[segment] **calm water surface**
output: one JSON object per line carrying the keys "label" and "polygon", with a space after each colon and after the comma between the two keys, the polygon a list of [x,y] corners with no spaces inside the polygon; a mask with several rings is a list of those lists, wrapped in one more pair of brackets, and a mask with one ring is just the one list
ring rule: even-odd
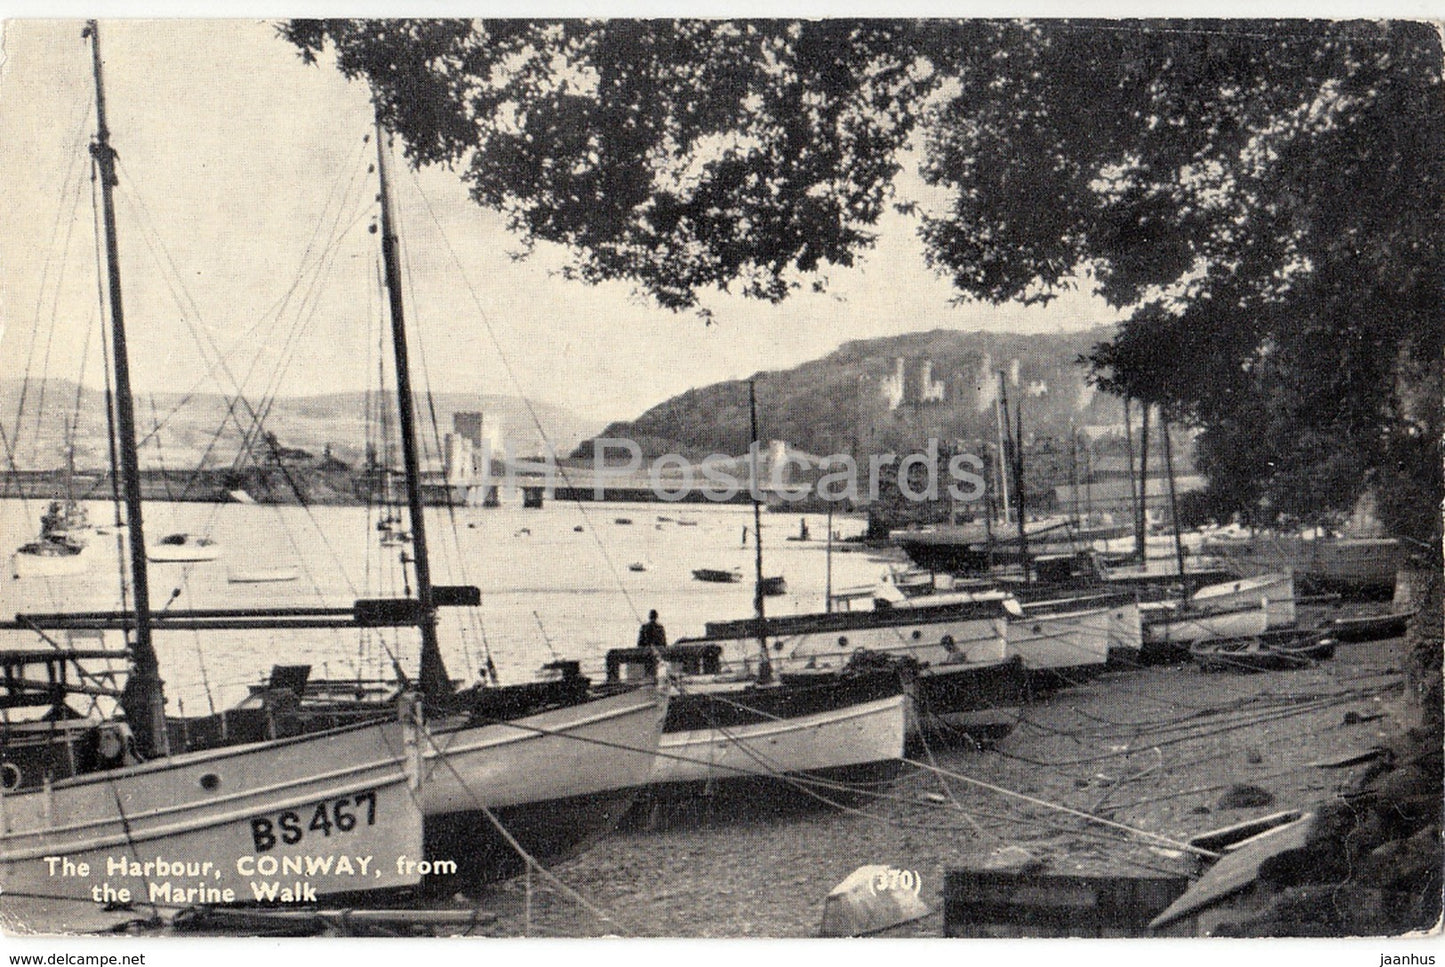
{"label": "calm water surface", "polygon": [[[580,659],[586,671],[599,673],[608,648],[634,645],[638,626],[655,607],[672,639],[701,633],[705,621],[750,616],[753,545],[742,545],[742,530],[752,528],[752,510],[745,506],[549,502],[544,509],[429,508],[427,520],[434,583],[476,584],[483,591],[481,608],[443,609],[439,636],[451,676],[472,682],[489,653],[505,683],[528,680],[553,657]],[[175,532],[204,533],[220,543],[221,555],[210,563],[150,565],[152,607],[349,606],[356,597],[402,594],[411,569],[400,561],[402,548],[381,546],[376,511],[357,507],[298,507],[147,503],[147,542]],[[393,658],[410,674],[416,666],[417,636],[412,630],[176,632],[156,636],[170,710],[194,715],[230,706],[277,663],[313,665],[313,676],[389,675]],[[6,561],[0,588],[0,613],[116,608],[121,602],[115,535],[91,535],[86,574],[60,578],[12,579],[8,554],[38,533],[44,501],[2,500],[0,504],[0,546]],[[786,577],[788,594],[767,600],[770,615],[823,610],[827,563],[823,515],[763,513],[764,572]],[[877,583],[889,566],[871,553],[834,553],[833,588]],[[282,583],[230,583],[232,573],[286,565],[299,567],[301,579]],[[745,579],[737,584],[707,584],[691,579],[698,567],[741,569]],[[833,528],[844,537],[861,533],[863,520],[837,516]],[[115,516],[108,503],[90,504],[91,522],[103,526]],[[36,647],[36,637],[7,631],[3,647]],[[793,541],[804,518],[814,541]]]}

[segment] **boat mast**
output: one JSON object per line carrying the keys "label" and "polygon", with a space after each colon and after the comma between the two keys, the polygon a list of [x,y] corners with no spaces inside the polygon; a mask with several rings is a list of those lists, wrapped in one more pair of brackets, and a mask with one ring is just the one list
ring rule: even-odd
{"label": "boat mast", "polygon": [[1025,586],[1032,584],[1026,531],[1025,502],[1023,475],[1024,470],[1021,413],[1022,395],[1014,404],[1015,431],[1014,436],[1015,453],[1014,458],[1014,471],[1015,495],[1017,503],[1017,524],[1020,542],[1020,558]]}
{"label": "boat mast", "polygon": [[[994,566],[994,549],[993,519],[995,511],[995,503],[994,492],[995,486],[993,468],[991,465],[986,473],[984,501],[984,521],[986,552],[986,570],[992,573]],[[992,458],[988,456],[987,446],[980,440],[980,451],[992,465]],[[1000,467],[1002,462],[1000,453]]]}
{"label": "boat mast", "polygon": [[453,689],[440,652],[437,634],[436,606],[430,574],[420,486],[420,470],[410,381],[397,239],[391,205],[388,149],[378,109],[375,127],[377,143],[382,252],[391,318],[401,436],[419,612],[417,623],[421,636],[419,683],[423,695],[430,699],[446,698]]}
{"label": "boat mast", "polygon": [[825,612],[831,613],[833,609],[832,558],[833,550],[833,505],[830,500],[827,505],[826,527],[827,529],[825,563]]}
{"label": "boat mast", "polygon": [[995,408],[1000,459],[999,463],[1000,503],[1002,507],[1004,524],[1009,523],[1009,500],[1007,459],[1005,455],[1005,443],[1007,432],[1007,401],[1004,370],[998,370],[999,392]]}
{"label": "boat mast", "polygon": [[1148,524],[1147,509],[1147,500],[1148,482],[1147,471],[1149,452],[1150,403],[1146,400],[1141,400],[1142,416],[1140,442],[1139,488],[1136,518],[1136,550],[1141,566],[1147,566],[1147,540],[1146,536]]}
{"label": "boat mast", "polygon": [[1070,478],[1072,497],[1072,506],[1073,522],[1076,529],[1082,526],[1080,516],[1080,498],[1079,493],[1080,487],[1079,462],[1078,431],[1072,419],[1070,425],[1070,435],[1071,455]]}
{"label": "boat mast", "polygon": [[[1014,478],[1014,494],[1016,502],[1016,518],[1019,540],[1020,561],[1024,584],[1031,584],[1027,542],[1025,513],[1024,508],[1021,419],[1021,401],[1014,406],[1016,429],[1005,441],[1011,444],[1008,457],[1009,469]],[[999,371],[1000,393],[999,403],[1002,427],[1007,432],[1009,407],[1003,372]]]}
{"label": "boat mast", "polygon": [[115,153],[109,142],[97,21],[91,19],[84,30],[91,42],[96,101],[97,134],[90,150],[99,170],[109,294],[115,393],[116,444],[127,523],[131,575],[134,598],[135,627],[130,646],[134,667],[121,703],[144,755],[168,756],[169,746],[164,710],[165,702],[158,661],[153,645],[133,403],[127,355],[113,190],[116,184]]}
{"label": "boat mast", "polygon": [[763,587],[763,570],[761,532],[761,503],[758,497],[759,480],[758,471],[758,454],[759,448],[757,415],[755,393],[755,381],[748,380],[749,391],[752,479],[751,491],[754,519],[755,565],[755,586],[754,603],[757,622],[757,634],[761,657],[758,680],[758,684],[768,684],[772,679],[770,658],[768,652]]}
{"label": "boat mast", "polygon": [[1163,444],[1168,482],[1170,507],[1179,579],[1186,597],[1184,556],[1180,523],[1178,514],[1175,479],[1169,430],[1169,423],[1161,406],[1160,411],[1161,435]]}

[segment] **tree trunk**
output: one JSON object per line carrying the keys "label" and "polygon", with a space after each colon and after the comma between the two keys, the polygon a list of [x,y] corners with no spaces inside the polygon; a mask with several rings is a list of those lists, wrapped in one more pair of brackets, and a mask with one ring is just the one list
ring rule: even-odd
{"label": "tree trunk", "polygon": [[1405,666],[1405,711],[1407,725],[1441,734],[1445,721],[1445,696],[1442,692],[1442,616],[1442,570],[1438,560],[1430,562],[1412,554],[1399,572],[1395,606],[1417,610],[1407,633],[1407,650]]}

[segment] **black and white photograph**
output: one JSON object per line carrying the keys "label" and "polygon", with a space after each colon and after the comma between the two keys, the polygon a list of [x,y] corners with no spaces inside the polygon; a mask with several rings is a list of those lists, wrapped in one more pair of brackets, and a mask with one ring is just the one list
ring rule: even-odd
{"label": "black and white photograph", "polygon": [[[1442,906],[1442,408],[1445,404],[1445,63],[1440,22],[1402,16],[1209,18],[614,15],[479,19],[6,18],[0,51],[0,940],[39,957],[84,940],[119,966],[158,937],[221,945],[257,938],[408,938],[407,956],[486,957],[491,948],[441,938],[907,939],[903,946],[821,949],[1015,958],[1016,940],[1107,938],[1124,959],[1212,948],[1203,938],[1332,938],[1363,967],[1436,963]],[[1255,962],[1291,947],[1216,947]]]}

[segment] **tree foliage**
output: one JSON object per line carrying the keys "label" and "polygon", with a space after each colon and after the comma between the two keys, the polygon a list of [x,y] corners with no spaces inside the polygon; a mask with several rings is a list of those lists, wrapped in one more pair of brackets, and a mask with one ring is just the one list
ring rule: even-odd
{"label": "tree foliage", "polygon": [[857,252],[870,246],[910,129],[905,122],[925,83],[891,25],[837,21],[500,21],[291,21],[282,32],[312,60],[330,44],[343,73],[369,81],[384,122],[401,136],[414,162],[459,164],[477,202],[502,210],[525,240],[558,242],[574,253],[573,273],[589,281],[621,278],[636,281],[664,307],[692,308],[701,289],[739,286],[747,295],[780,301],[797,282],[796,274],[852,264]]}
{"label": "tree foliage", "polygon": [[292,21],[282,31],[310,59],[331,48],[342,71],[371,84],[383,121],[400,134],[414,163],[458,164],[477,202],[502,209],[525,238],[566,245],[580,279],[632,279],[665,307],[693,308],[700,290],[731,287],[772,301],[867,249],[911,148],[936,201],[916,206],[928,260],[967,299],[1045,301],[1064,287],[1087,283],[1112,304],[1134,310],[1118,335],[1087,360],[1102,388],[1162,405],[1170,417],[1201,427],[1200,460],[1224,505],[1265,517],[1317,521],[1342,511],[1372,482],[1393,525],[1428,540],[1438,530],[1444,156],[1440,37],[1426,23],[1293,21]]}

